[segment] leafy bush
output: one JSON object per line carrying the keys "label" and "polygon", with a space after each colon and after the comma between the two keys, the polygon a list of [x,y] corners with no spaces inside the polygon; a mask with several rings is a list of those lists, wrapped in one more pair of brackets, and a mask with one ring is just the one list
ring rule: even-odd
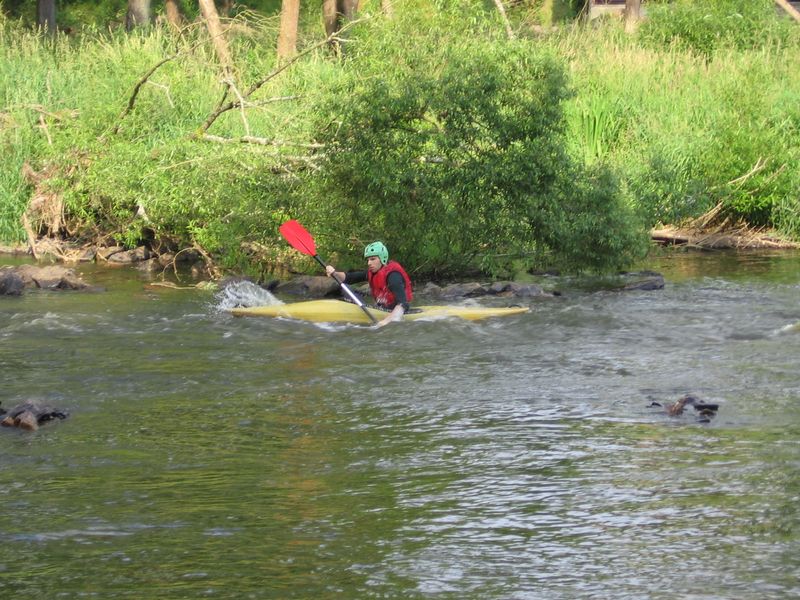
{"label": "leafy bush", "polygon": [[[404,45],[413,50],[400,54],[389,31],[373,29],[359,37],[345,79],[333,88],[318,110],[321,117],[320,140],[328,146],[322,173],[310,179],[306,195],[317,200],[316,220],[339,231],[341,239],[383,239],[397,256],[427,273],[446,274],[478,266],[505,276],[521,256],[529,266],[545,259],[566,265],[600,270],[619,266],[640,248],[637,225],[620,198],[612,177],[601,177],[602,185],[570,159],[565,149],[563,102],[569,94],[564,67],[553,55],[530,42],[502,43],[493,39],[450,38],[429,23],[425,34]],[[331,244],[334,250],[344,253],[351,249],[342,244]],[[403,33],[421,29],[405,26]]]}

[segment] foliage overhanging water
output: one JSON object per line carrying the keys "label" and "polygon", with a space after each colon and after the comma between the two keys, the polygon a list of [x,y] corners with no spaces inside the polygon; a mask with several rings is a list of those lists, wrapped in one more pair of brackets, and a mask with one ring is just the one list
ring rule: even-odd
{"label": "foliage overhanging water", "polygon": [[[482,323],[414,322],[375,331],[352,327],[324,327],[281,320],[234,319],[218,309],[224,299],[210,292],[146,288],[131,272],[101,271],[89,276],[108,290],[91,294],[29,293],[22,298],[0,298],[0,361],[4,376],[2,405],[38,397],[70,411],[71,417],[31,433],[0,430],[0,490],[6,514],[0,532],[0,596],[23,598],[195,598],[426,597],[449,598],[788,598],[800,595],[799,462],[800,255],[783,253],[672,255],[649,265],[665,274],[668,286],[657,292],[591,292],[561,281],[563,297],[531,301],[531,314]],[[721,405],[711,424],[699,424],[689,415],[675,420],[648,406],[651,401],[672,401],[688,391]]]}

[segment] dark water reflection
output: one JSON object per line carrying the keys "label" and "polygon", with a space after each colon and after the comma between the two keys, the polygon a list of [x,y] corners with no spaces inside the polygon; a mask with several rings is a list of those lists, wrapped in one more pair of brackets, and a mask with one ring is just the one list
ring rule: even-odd
{"label": "dark water reflection", "polygon": [[[0,430],[0,499],[5,510],[0,533],[0,597],[29,598],[328,598],[791,598],[800,596],[800,376],[800,304],[800,255],[673,255],[654,260],[650,267],[666,274],[667,287],[657,292],[588,291],[584,282],[554,281],[564,292],[562,298],[533,301],[529,315],[484,323],[417,322],[378,331],[267,320],[235,320],[218,311],[219,298],[209,292],[146,289],[133,273],[99,272],[93,275],[108,291],[96,294],[29,294],[21,299],[0,299],[0,356],[3,406],[38,397],[70,410],[71,418],[33,433]],[[669,417],[648,406],[652,400],[671,401],[688,391],[722,405],[711,424]]]}

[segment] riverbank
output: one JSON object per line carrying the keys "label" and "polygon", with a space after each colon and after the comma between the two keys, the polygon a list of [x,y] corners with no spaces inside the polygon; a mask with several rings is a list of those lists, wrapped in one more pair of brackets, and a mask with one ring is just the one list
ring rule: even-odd
{"label": "riverbank", "polygon": [[[269,270],[311,272],[316,266],[287,247],[274,232],[285,219],[298,218],[317,236],[320,253],[343,268],[356,268],[360,247],[378,238],[426,276],[455,277],[470,270],[501,278],[530,269],[617,270],[641,260],[651,228],[698,218],[719,205],[731,223],[746,222],[749,232],[772,229],[785,241],[800,241],[800,174],[789,166],[800,161],[800,141],[794,124],[800,96],[795,30],[763,20],[735,21],[744,31],[724,29],[725,36],[691,38],[674,28],[679,20],[653,15],[635,35],[625,35],[615,22],[562,28],[544,35],[523,32],[512,42],[488,19],[476,18],[466,33],[461,15],[434,11],[435,17],[420,24],[418,14],[398,14],[395,20],[366,19],[352,30],[353,49],[345,60],[331,54],[306,30],[308,53],[277,71],[270,29],[255,23],[249,33],[230,36],[237,67],[236,89],[220,89],[218,72],[201,50],[208,42],[201,30],[177,38],[169,29],[48,39],[7,23],[0,32],[0,91],[9,99],[0,112],[6,159],[0,167],[0,239],[32,242],[33,254],[61,254],[74,260],[106,246],[200,256],[205,267],[266,279]],[[719,7],[698,28],[730,22]],[[671,240],[700,245],[697,237],[672,232]],[[230,110],[215,112],[224,90]],[[715,40],[711,47],[692,47],[691,40]],[[48,247],[48,239],[77,241]],[[255,81],[253,95],[236,99]]]}

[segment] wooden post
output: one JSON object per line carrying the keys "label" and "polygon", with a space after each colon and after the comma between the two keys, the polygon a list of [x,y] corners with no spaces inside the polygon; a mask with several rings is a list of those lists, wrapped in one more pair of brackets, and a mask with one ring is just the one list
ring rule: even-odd
{"label": "wooden post", "polygon": [[625,5],[625,30],[627,33],[631,33],[636,30],[640,17],[641,0],[626,0]]}
{"label": "wooden post", "polygon": [[800,23],[800,12],[796,9],[786,0],[775,0],[777,4],[781,7],[793,18]]}
{"label": "wooden post", "polygon": [[233,62],[216,7],[213,0],[199,0],[199,4],[201,13],[206,22],[206,26],[210,35],[217,55],[226,77],[232,75],[233,71]]}
{"label": "wooden post", "polygon": [[277,47],[278,60],[283,60],[291,58],[296,53],[296,48],[298,25],[300,9],[300,0],[282,0],[282,6],[280,20],[280,24]]}

